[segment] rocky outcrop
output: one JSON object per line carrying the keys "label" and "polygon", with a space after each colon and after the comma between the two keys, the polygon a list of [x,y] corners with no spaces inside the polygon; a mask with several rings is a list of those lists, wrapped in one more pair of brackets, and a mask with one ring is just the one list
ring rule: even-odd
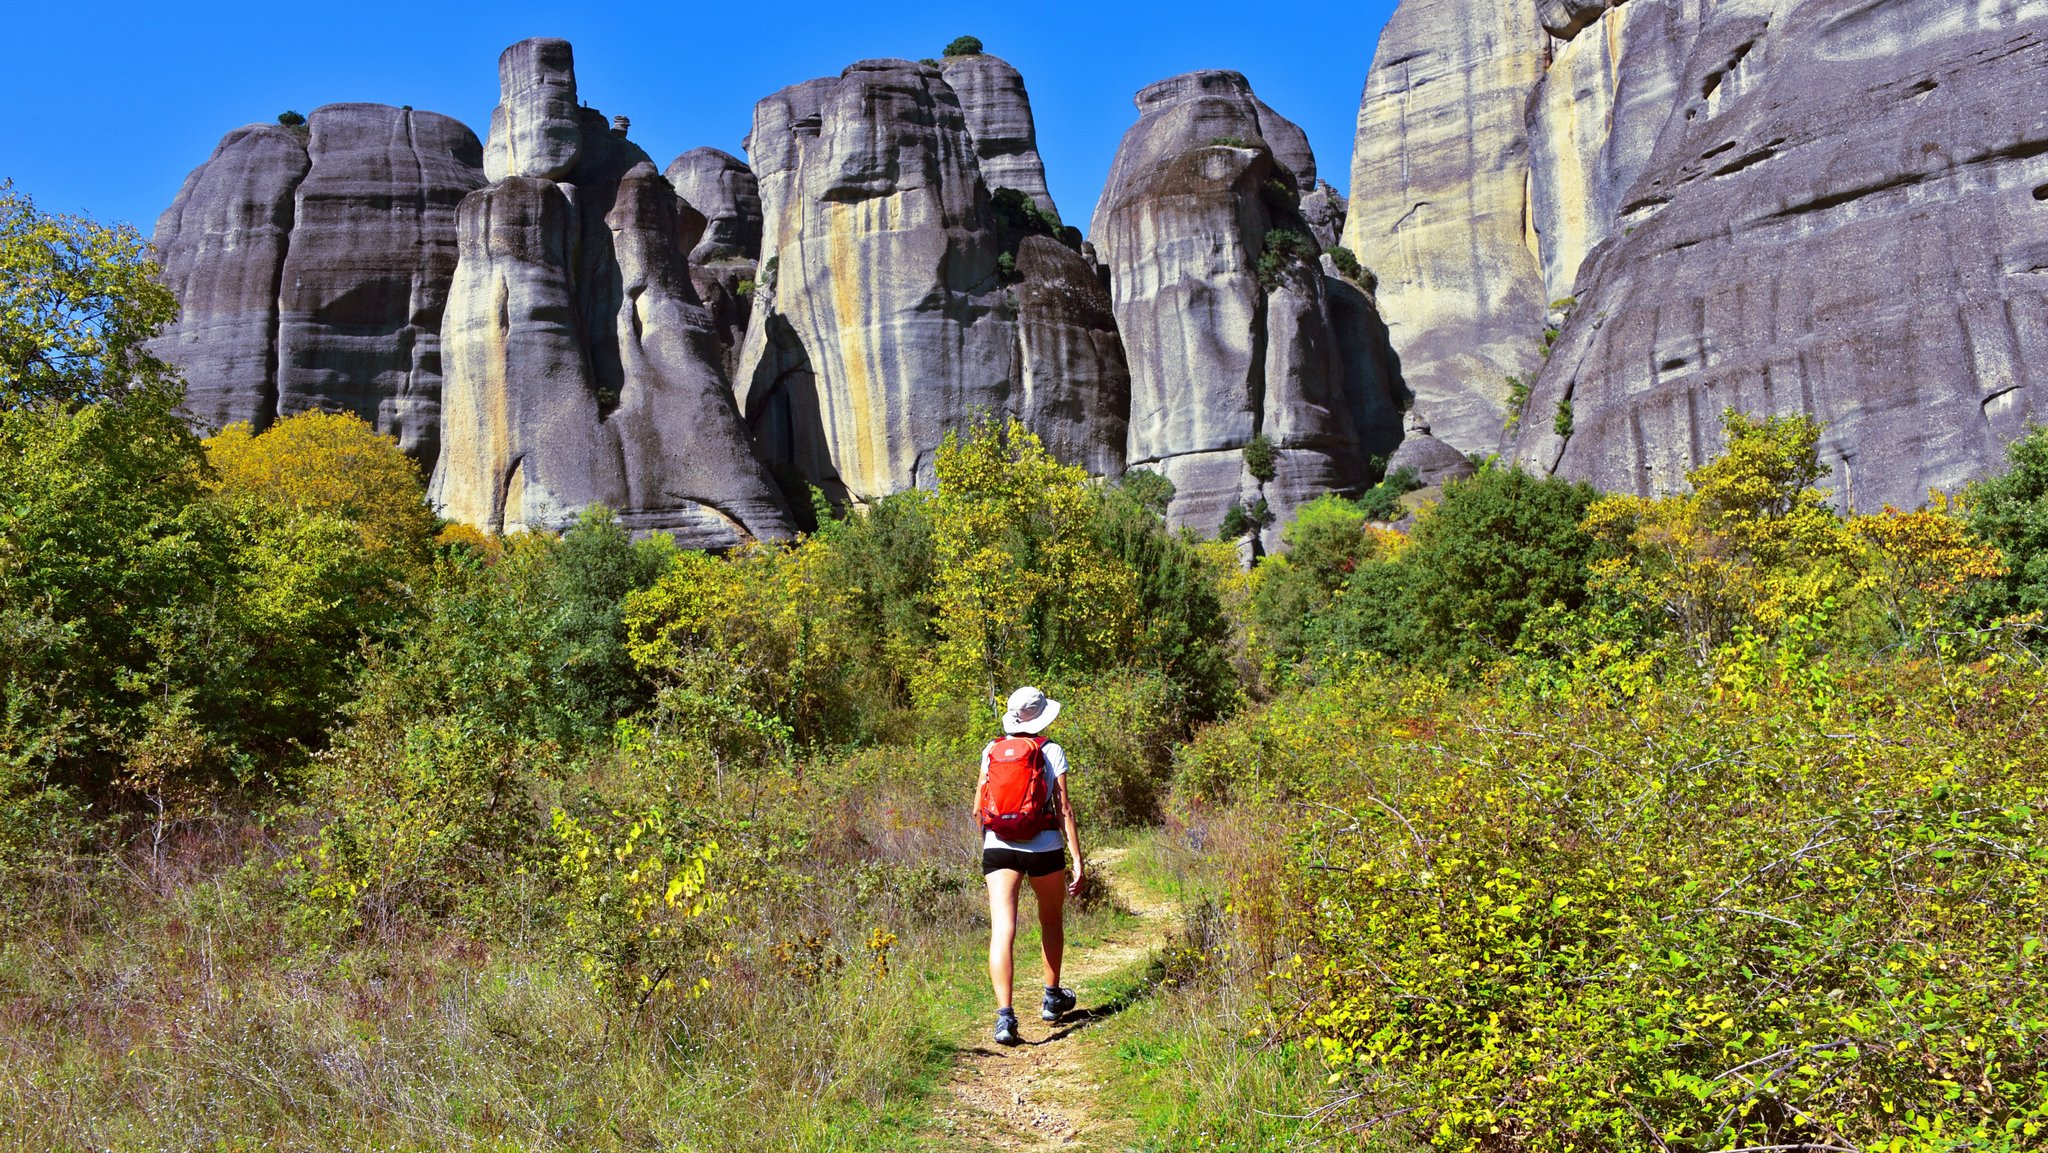
{"label": "rocky outcrop", "polygon": [[[1711,5],[1653,79],[1669,104],[1643,167],[1608,220],[1610,236],[1577,271],[1578,306],[1534,392],[1515,454],[1525,462],[1626,492],[1681,489],[1685,471],[1717,452],[1722,410],[1812,413],[1828,425],[1821,448],[1839,504],[1861,510],[1918,503],[1929,486],[1951,487],[1998,466],[2004,444],[2048,406],[2048,192],[2048,7],[2011,0],[1883,0],[1853,4],[1814,0],[1803,3]],[[1611,26],[1626,12],[1619,92],[1626,92],[1637,47],[1674,24],[1652,0],[1635,0],[1598,18]],[[1552,414],[1569,404],[1568,436],[1555,431]],[[1599,24],[1587,20],[1569,48],[1595,36]]]}
{"label": "rocky outcrop", "polygon": [[758,103],[747,148],[760,184],[764,221],[761,269],[737,383],[746,417],[766,456],[791,478],[818,485],[835,499],[869,499],[931,481],[931,456],[945,434],[977,413],[1010,412],[1019,371],[1015,307],[998,274],[999,244],[960,102],[937,68],[902,60],[872,60],[851,65],[841,75],[789,87]]}
{"label": "rocky outcrop", "polygon": [[353,411],[396,440],[413,458],[430,464],[437,455],[442,380],[441,321],[456,263],[455,214],[461,199],[479,185],[480,146],[471,130],[449,117],[373,104],[337,104],[317,109],[308,119],[311,168],[297,189],[294,225],[280,283],[277,364],[277,416],[309,410]]}
{"label": "rocky outcrop", "polygon": [[462,197],[481,184],[481,146],[468,128],[445,116],[372,104],[335,104],[316,109],[301,129],[254,125],[230,134],[208,162],[195,171],[157,225],[156,244],[166,281],[180,300],[181,316],[155,346],[188,380],[188,409],[204,431],[245,420],[260,430],[280,416],[310,409],[356,412],[429,467],[435,457],[441,377],[439,328],[455,261],[455,210]]}
{"label": "rocky outcrop", "polygon": [[990,54],[974,54],[946,57],[940,62],[941,74],[957,96],[972,142],[984,183],[991,192],[1003,188],[1014,188],[1029,197],[1041,211],[1057,219],[1058,213],[1047,185],[1043,163],[1038,151],[1034,120],[1022,77],[1009,63]]}
{"label": "rocky outcrop", "polygon": [[[525,41],[507,50],[500,66],[502,95],[488,152],[508,174],[461,202],[459,226],[460,258],[444,327],[448,371],[443,404],[443,447],[428,495],[442,514],[495,532],[562,528],[591,503],[608,505],[635,532],[667,532],[689,547],[728,547],[750,537],[786,537],[794,527],[780,493],[751,450],[720,363],[711,317],[695,297],[686,254],[706,227],[704,215],[685,205],[644,153],[594,110],[577,107],[570,49],[560,41]],[[574,110],[578,137],[570,143],[555,122],[563,106]]]}
{"label": "rocky outcrop", "polygon": [[294,217],[294,195],[311,164],[300,135],[278,125],[251,125],[227,134],[207,161],[192,172],[156,225],[153,244],[164,282],[178,298],[180,315],[152,345],[153,352],[180,369],[187,383],[187,407],[197,427],[208,434],[237,421],[266,427],[276,416],[276,344],[280,282]]}
{"label": "rocky outcrop", "polygon": [[1301,215],[1321,249],[1327,249],[1341,244],[1348,210],[1348,200],[1326,181],[1316,180],[1314,189],[1302,195],[1299,204]]}
{"label": "rocky outcrop", "polygon": [[1512,376],[1527,380],[1537,371],[1545,308],[1536,242],[1529,218],[1529,149],[1526,110],[1543,72],[1548,42],[1533,0],[1402,0],[1382,34],[1360,106],[1345,243],[1378,278],[1377,299],[1401,359],[1403,378],[1438,435],[1464,451],[1493,450],[1501,440]]}
{"label": "rocky outcrop", "polygon": [[1060,461],[1083,466],[1093,476],[1117,477],[1124,473],[1131,379],[1109,295],[1092,267],[1080,254],[1045,236],[1024,237],[1016,253],[1020,387],[1014,407],[1019,417]]}
{"label": "rocky outcrop", "polygon": [[[1371,399],[1346,396],[1347,374],[1325,274],[1297,202],[1301,191],[1314,188],[1314,162],[1302,132],[1256,99],[1242,76],[1232,72],[1199,72],[1160,81],[1137,94],[1140,119],[1123,137],[1090,232],[1110,270],[1114,308],[1132,379],[1127,464],[1161,471],[1178,489],[1168,514],[1174,523],[1214,533],[1231,507],[1265,507],[1282,523],[1296,505],[1325,491],[1356,492],[1366,477],[1366,452],[1352,416],[1375,407]],[[1272,448],[1270,463],[1246,460],[1254,440]]]}
{"label": "rocky outcrop", "polygon": [[718,149],[702,146],[679,155],[664,172],[679,196],[706,219],[703,234],[689,253],[691,279],[703,304],[710,310],[728,378],[737,376],[739,352],[749,320],[760,252],[762,219],[758,180],[742,161]]}

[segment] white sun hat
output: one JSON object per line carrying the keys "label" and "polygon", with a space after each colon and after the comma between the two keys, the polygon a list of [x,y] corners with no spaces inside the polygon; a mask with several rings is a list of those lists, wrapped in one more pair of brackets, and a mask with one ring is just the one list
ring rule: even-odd
{"label": "white sun hat", "polygon": [[1010,733],[1037,734],[1050,725],[1060,712],[1061,703],[1051,699],[1037,687],[1025,686],[1011,693],[1002,721],[1004,730]]}

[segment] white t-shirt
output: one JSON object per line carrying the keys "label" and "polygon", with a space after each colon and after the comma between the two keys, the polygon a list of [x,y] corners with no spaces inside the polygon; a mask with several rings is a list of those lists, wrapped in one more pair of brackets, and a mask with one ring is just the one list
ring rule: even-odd
{"label": "white t-shirt", "polygon": [[[999,838],[992,831],[984,830],[984,848],[1003,848],[1021,852],[1042,852],[1063,849],[1065,844],[1061,827],[1056,825],[1025,841],[1009,841]],[[1046,742],[1041,750],[1048,779],[1048,788],[1056,799],[1058,790],[1052,788],[1052,783],[1065,774],[1068,766],[1063,749],[1056,743]],[[984,750],[981,759],[981,782],[986,782],[990,765],[990,754],[994,745],[992,741]]]}

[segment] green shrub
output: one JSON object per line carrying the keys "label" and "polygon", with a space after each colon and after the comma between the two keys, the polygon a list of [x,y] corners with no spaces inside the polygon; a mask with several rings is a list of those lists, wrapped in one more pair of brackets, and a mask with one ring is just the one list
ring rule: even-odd
{"label": "green shrub", "polygon": [[1351,250],[1341,245],[1336,245],[1326,249],[1325,254],[1330,256],[1339,274],[1364,287],[1372,279]]}
{"label": "green shrub", "polygon": [[2037,425],[2007,447],[2007,470],[1971,488],[1967,497],[1967,521],[1976,536],[2000,549],[2008,572],[2003,580],[1975,595],[1972,601],[1973,615],[1987,621],[2008,613],[2048,615],[2048,428]]}
{"label": "green shrub", "polygon": [[1276,474],[1277,451],[1271,439],[1263,434],[1256,436],[1244,446],[1242,453],[1247,472],[1261,483],[1273,480]]}
{"label": "green shrub", "polygon": [[294,110],[286,110],[278,115],[276,119],[277,123],[288,128],[298,128],[306,125],[307,121],[305,116]]}
{"label": "green shrub", "polygon": [[1406,512],[1400,502],[1400,496],[1423,487],[1414,469],[1405,465],[1366,491],[1357,501],[1357,507],[1367,520],[1386,522],[1399,520]]}
{"label": "green shrub", "polygon": [[1236,501],[1227,509],[1219,528],[1219,539],[1239,539],[1259,531],[1271,522],[1272,518],[1267,501],[1262,497],[1247,505]]}
{"label": "green shrub", "polygon": [[1254,143],[1244,138],[1232,135],[1220,135],[1212,138],[1209,142],[1211,146],[1236,148],[1241,149],[1248,149],[1256,147]]}
{"label": "green shrub", "polygon": [[1156,823],[1169,788],[1173,751],[1189,730],[1185,694],[1165,676],[1151,671],[1119,671],[1052,685],[1048,690],[1064,704],[1060,719],[1050,734],[1069,753],[1069,788],[1083,829],[1136,827]]}
{"label": "green shrub", "polygon": [[956,38],[944,48],[943,55],[948,58],[983,54],[984,48],[982,41],[972,35],[964,35]]}
{"label": "green shrub", "polygon": [[1318,251],[1312,239],[1300,232],[1289,229],[1272,229],[1265,234],[1261,251],[1255,263],[1254,274],[1259,283],[1269,291],[1279,287],[1288,268],[1297,266],[1316,259]]}
{"label": "green shrub", "polygon": [[1130,670],[1157,670],[1177,693],[1177,709],[1194,721],[1210,721],[1228,712],[1236,704],[1238,684],[1227,653],[1231,628],[1218,594],[1214,576],[1187,536],[1167,528],[1164,515],[1174,492],[1170,480],[1142,469],[1133,469],[1118,482],[1099,491],[1092,532],[1098,549],[1129,567],[1137,579],[1137,611],[1141,624],[1137,641],[1124,660]]}
{"label": "green shrub", "polygon": [[1532,391],[1532,382],[1518,375],[1509,375],[1504,378],[1508,386],[1508,394],[1506,402],[1507,412],[1504,428],[1506,432],[1513,433],[1518,429],[1525,415],[1526,407]]}
{"label": "green shrub", "polygon": [[1308,795],[1293,874],[1305,943],[1276,1008],[1317,1046],[1341,1083],[1331,1107],[1348,1118],[1387,1117],[1412,1139],[1445,1149],[1722,1148],[2009,1149],[2034,1148],[2048,1129],[2048,858],[2037,827],[2048,747],[2030,716],[2045,686],[2037,668],[1929,669],[1918,665],[1872,669],[1841,707],[1814,712],[1805,693],[1651,692],[1630,704],[1534,707],[1489,693],[1447,696],[1440,685],[1371,668],[1201,738],[1187,763],[1211,779],[1245,772]]}
{"label": "green shrub", "polygon": [[1377,542],[1367,531],[1365,515],[1356,503],[1327,494],[1302,506],[1282,533],[1288,552],[1263,560],[1253,572],[1249,613],[1256,641],[1282,675],[1305,655],[1307,628],[1329,605],[1355,570],[1377,551]]}
{"label": "green shrub", "polygon": [[1568,397],[1558,400],[1553,422],[1553,430],[1558,436],[1567,438],[1571,436],[1573,429],[1573,413],[1572,402]]}

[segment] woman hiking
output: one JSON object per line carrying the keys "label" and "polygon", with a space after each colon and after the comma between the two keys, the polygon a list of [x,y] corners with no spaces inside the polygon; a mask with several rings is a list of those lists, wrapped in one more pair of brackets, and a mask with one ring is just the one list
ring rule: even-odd
{"label": "woman hiking", "polygon": [[991,917],[989,972],[998,1010],[993,1039],[1006,1046],[1022,1043],[1012,1002],[1013,954],[1020,890],[1027,877],[1037,900],[1046,980],[1040,1018],[1054,1023],[1077,1004],[1074,992],[1059,985],[1064,946],[1063,915],[1065,897],[1080,893],[1085,870],[1065,775],[1068,767],[1064,750],[1041,735],[1059,714],[1061,704],[1029,685],[1012,693],[1002,720],[1005,737],[990,744],[983,752],[975,809],[983,831],[982,868],[988,889]]}

